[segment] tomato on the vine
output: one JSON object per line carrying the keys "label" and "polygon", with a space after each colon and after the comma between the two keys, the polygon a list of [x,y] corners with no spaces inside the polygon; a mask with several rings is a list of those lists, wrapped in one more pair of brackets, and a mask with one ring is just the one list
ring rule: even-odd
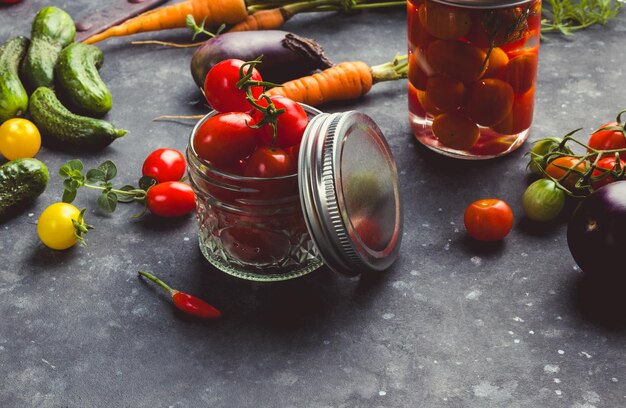
{"label": "tomato on the vine", "polygon": [[160,183],[154,186],[147,191],[146,200],[146,204],[150,212],[158,216],[167,217],[177,217],[185,215],[191,212],[195,209],[195,195],[191,187],[187,184],[176,181],[167,181],[169,182]]}
{"label": "tomato on the vine", "polygon": [[[603,157],[596,165],[596,169],[593,170],[592,175],[592,186],[594,190],[595,190],[617,180],[615,178],[613,175],[606,175],[605,176],[606,172],[598,169],[603,169],[608,171],[617,170],[617,161],[615,157]],[[626,167],[626,161],[619,159],[619,169],[622,170]]]}
{"label": "tomato on the vine", "polygon": [[253,152],[257,146],[258,136],[257,130],[247,126],[252,123],[252,118],[249,114],[241,112],[230,112],[216,115],[208,119],[203,123],[194,137],[193,144],[195,151],[199,157],[210,162],[215,165],[228,165],[233,164],[240,160],[245,158]]}
{"label": "tomato on the vine", "polygon": [[[302,107],[296,102],[284,96],[277,95],[270,98],[276,109],[286,109],[283,113],[278,115],[276,124],[277,128],[276,140],[274,140],[274,131],[272,126],[268,124],[260,127],[259,132],[260,137],[264,144],[278,147],[285,148],[299,144],[303,136],[305,130],[308,124],[308,118],[306,113]],[[263,113],[259,111],[255,111],[253,115],[257,124],[263,119]],[[261,99],[258,104],[267,108],[268,102],[264,99]]]}
{"label": "tomato on the vine", "polygon": [[490,198],[479,200],[469,205],[466,209],[464,216],[464,223],[468,233],[473,238],[482,241],[497,241],[503,239],[512,229],[514,218],[512,210],[508,204],[498,199]]}
{"label": "tomato on the vine", "polygon": [[267,147],[263,146],[258,148],[250,157],[246,164],[244,175],[250,177],[262,177],[267,178],[285,176],[294,173],[294,166],[292,156],[284,150],[276,147]]}
{"label": "tomato on the vine", "polygon": [[[229,59],[220,62],[212,67],[205,77],[204,88],[203,88],[206,100],[214,109],[220,112],[245,112],[250,111],[254,108],[246,98],[246,93],[244,90],[237,88],[237,84],[240,80],[240,68],[246,62],[236,59]],[[263,91],[262,86],[252,86],[251,91],[252,95],[255,100],[259,98]],[[262,81],[261,74],[253,67],[251,80],[258,81]],[[244,72],[246,75],[249,71],[249,67]]]}
{"label": "tomato on the vine", "polygon": [[[612,122],[603,125],[591,135],[588,144],[592,149],[603,150],[626,149],[626,134],[622,125],[616,122]],[[622,152],[619,157],[623,160],[626,160],[626,152]],[[608,127],[615,127],[620,129],[611,129],[601,130]]]}
{"label": "tomato on the vine", "polygon": [[37,154],[41,146],[41,136],[39,131],[35,125],[29,120],[21,118],[14,118],[6,121],[0,126],[0,153],[9,160],[21,158],[32,158]]}
{"label": "tomato on the vine", "polygon": [[147,156],[142,167],[142,175],[153,177],[160,183],[168,181],[179,181],[183,176],[186,169],[186,162],[182,153],[177,150],[168,148],[162,148],[156,150]]}
{"label": "tomato on the vine", "polygon": [[[545,172],[554,179],[559,180],[560,184],[570,189],[574,189],[577,182],[581,177],[581,173],[585,173],[586,167],[585,162],[580,162],[579,158],[571,156],[561,156],[551,161],[546,167]],[[573,169],[567,177],[564,176],[569,170],[567,169]]]}

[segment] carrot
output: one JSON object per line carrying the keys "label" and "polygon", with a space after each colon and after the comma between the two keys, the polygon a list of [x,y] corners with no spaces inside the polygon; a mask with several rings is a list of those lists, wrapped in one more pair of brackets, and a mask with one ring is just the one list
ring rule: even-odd
{"label": "carrot", "polygon": [[263,30],[275,29],[281,27],[287,19],[292,17],[285,12],[285,7],[267,10],[262,10],[249,15],[246,19],[236,24],[229,29],[228,32]]}
{"label": "carrot", "polygon": [[378,66],[370,67],[365,62],[344,62],[315,74],[286,82],[280,87],[273,88],[265,93],[269,95],[281,95],[302,103],[313,106],[317,106],[328,102],[335,101],[357,99],[369,92],[373,84],[384,81],[406,78],[408,69],[407,55],[397,57],[392,61]]}
{"label": "carrot", "polygon": [[212,26],[224,23],[233,24],[244,20],[248,15],[244,0],[186,0],[186,1],[146,12],[128,20],[121,24],[110,28],[83,41],[90,44],[104,40],[111,37],[129,35],[144,32],[186,27],[186,15],[192,15],[195,20],[201,21],[206,18],[206,26]]}

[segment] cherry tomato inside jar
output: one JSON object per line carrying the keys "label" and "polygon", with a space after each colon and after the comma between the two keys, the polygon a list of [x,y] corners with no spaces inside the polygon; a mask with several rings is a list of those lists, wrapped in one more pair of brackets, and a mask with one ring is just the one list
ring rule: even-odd
{"label": "cherry tomato inside jar", "polygon": [[159,183],[148,190],[146,197],[146,204],[151,213],[158,216],[165,217],[178,217],[191,213],[195,208],[195,195],[191,187],[187,184],[176,181],[168,181],[170,182]]}
{"label": "cherry tomato inside jar", "polygon": [[[284,96],[277,95],[270,98],[276,109],[284,109],[284,112],[278,115],[276,126],[276,136],[274,140],[274,130],[272,126],[268,124],[263,126],[258,129],[259,135],[263,143],[269,146],[273,146],[285,148],[300,144],[301,139],[308,124],[308,118],[306,113],[302,107],[296,102]],[[255,111],[254,116],[255,122],[258,123],[262,120],[263,116],[260,111]],[[270,104],[264,99],[258,102],[260,106],[266,107]]]}
{"label": "cherry tomato inside jar", "polygon": [[509,205],[501,200],[493,198],[479,200],[469,205],[466,209],[464,216],[464,222],[467,232],[471,237],[480,241],[497,241],[506,237],[512,228],[514,219],[513,212]]}
{"label": "cherry tomato inside jar", "polygon": [[258,142],[258,131],[248,126],[253,120],[249,114],[241,112],[230,112],[216,115],[209,118],[202,124],[194,137],[193,144],[194,149],[199,157],[210,162],[215,165],[232,165],[245,158],[251,154],[257,146]]}
{"label": "cherry tomato inside jar", "polygon": [[[206,75],[204,85],[204,89],[205,98],[212,108],[220,112],[244,112],[251,111],[253,107],[246,98],[246,94],[244,90],[238,88],[237,84],[240,80],[240,68],[246,62],[236,59],[229,59],[220,62],[212,67]],[[262,94],[263,88],[259,86],[253,86],[251,90],[252,95],[255,100]],[[251,80],[258,81],[263,81],[260,74],[255,67],[252,71]],[[244,70],[244,75],[248,73],[249,67]]]}

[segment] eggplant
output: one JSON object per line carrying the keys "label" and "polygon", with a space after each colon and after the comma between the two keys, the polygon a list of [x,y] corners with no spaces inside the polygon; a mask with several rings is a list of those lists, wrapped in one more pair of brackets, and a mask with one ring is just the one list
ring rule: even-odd
{"label": "eggplant", "polygon": [[194,52],[191,62],[191,72],[195,82],[201,88],[207,73],[216,64],[224,60],[233,58],[248,61],[253,60],[263,55],[262,63],[256,66],[265,81],[281,83],[309,74],[318,69],[325,69],[330,67],[334,64],[325,56],[322,48],[316,41],[284,31],[276,30],[267,30],[262,32],[250,31],[225,33],[208,40]]}
{"label": "eggplant", "polygon": [[569,249],[577,264],[584,273],[607,282],[618,283],[626,282],[625,252],[626,248],[626,180],[621,180],[607,185],[593,192],[577,208],[568,224],[567,238]]}

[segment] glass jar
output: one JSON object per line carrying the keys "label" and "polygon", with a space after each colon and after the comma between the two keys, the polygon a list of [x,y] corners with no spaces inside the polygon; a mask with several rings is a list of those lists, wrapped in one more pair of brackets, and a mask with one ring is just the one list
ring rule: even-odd
{"label": "glass jar", "polygon": [[324,264],[335,271],[353,276],[366,270],[384,271],[396,259],[402,235],[402,217],[396,168],[390,148],[377,126],[368,116],[354,111],[330,114],[302,105],[310,118],[300,146],[297,174],[272,178],[247,177],[225,172],[198,157],[193,147],[193,139],[204,123],[217,113],[211,112],[197,123],[192,131],[187,153],[189,179],[196,196],[196,212],[199,225],[199,246],[206,259],[219,270],[244,279],[259,281],[274,281],[290,279],[307,274]]}
{"label": "glass jar", "polygon": [[[193,138],[200,126],[209,118],[217,114],[214,110],[199,121],[192,131],[187,151],[188,171],[192,187],[196,195],[199,242],[201,252],[212,265],[225,272],[244,279],[259,281],[273,281],[290,279],[305,275],[321,266],[322,260],[307,231],[299,199],[297,174],[273,178],[245,177],[225,172],[200,159],[193,149]],[[305,107],[308,116],[312,117],[322,112],[310,107]]]}
{"label": "glass jar", "polygon": [[519,147],[527,138],[533,115],[540,33],[541,0],[408,0],[407,5],[409,62],[409,117],[413,132],[418,141],[435,151],[449,156],[466,159],[487,159],[507,154]]}

